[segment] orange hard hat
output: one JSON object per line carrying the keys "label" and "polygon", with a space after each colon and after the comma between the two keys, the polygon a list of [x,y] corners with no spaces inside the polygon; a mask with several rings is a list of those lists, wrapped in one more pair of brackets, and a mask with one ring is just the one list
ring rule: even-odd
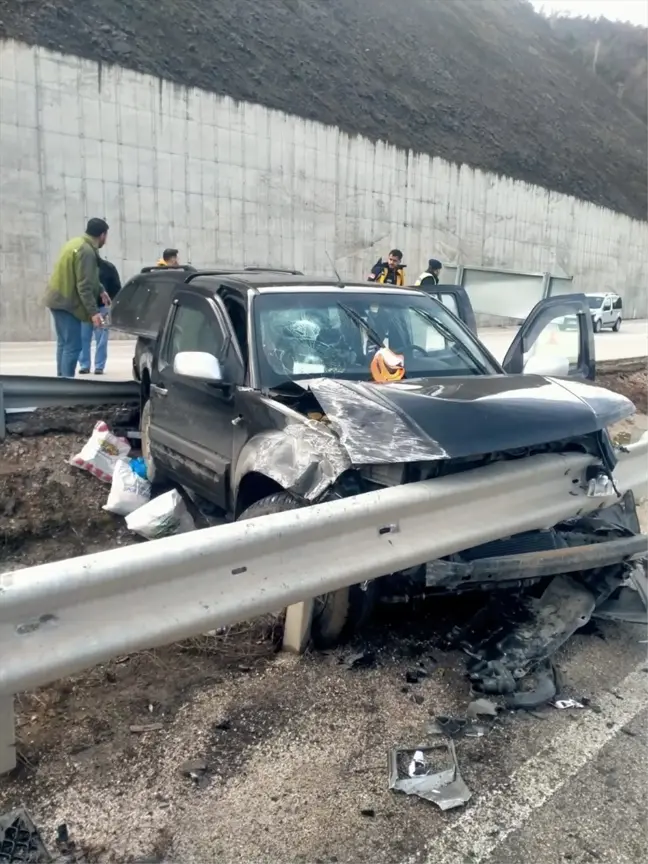
{"label": "orange hard hat", "polygon": [[378,383],[386,383],[392,381],[398,381],[404,378],[405,374],[404,361],[404,356],[395,353],[388,348],[383,347],[376,351],[370,365],[370,370],[373,380]]}

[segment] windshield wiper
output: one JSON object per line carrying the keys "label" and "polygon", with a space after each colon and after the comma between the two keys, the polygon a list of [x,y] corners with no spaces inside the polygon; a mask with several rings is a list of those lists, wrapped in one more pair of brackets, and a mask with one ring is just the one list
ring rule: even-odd
{"label": "windshield wiper", "polygon": [[342,303],[337,302],[337,306],[342,309],[353,322],[365,331],[378,348],[384,347],[384,340],[380,338],[377,332],[367,324],[360,314],[351,308]]}
{"label": "windshield wiper", "polygon": [[480,370],[484,374],[491,374],[488,370],[472,353],[465,344],[459,341],[449,328],[426,311],[415,307],[411,307],[413,311],[438,330],[445,339],[453,343],[457,350],[457,353],[461,355]]}

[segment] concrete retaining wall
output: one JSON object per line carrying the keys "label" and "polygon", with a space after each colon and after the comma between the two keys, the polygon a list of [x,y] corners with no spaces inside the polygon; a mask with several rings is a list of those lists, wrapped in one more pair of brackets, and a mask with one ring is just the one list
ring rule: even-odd
{"label": "concrete retaining wall", "polygon": [[449,262],[574,275],[575,289],[596,290],[612,288],[624,294],[626,316],[647,316],[648,225],[546,190],[343,134],[339,130],[200,91],[186,89],[116,67],[111,68],[10,41],[0,45],[0,340],[48,339],[51,327],[39,301],[58,250],[65,239],[81,232],[87,216],[106,216],[112,227],[106,252],[125,278],[156,259],[165,245],[179,246],[183,260],[199,265],[231,264],[293,266],[310,273],[330,274],[329,253],[344,277],[363,278],[376,259],[394,245],[404,249],[412,280],[431,255]]}

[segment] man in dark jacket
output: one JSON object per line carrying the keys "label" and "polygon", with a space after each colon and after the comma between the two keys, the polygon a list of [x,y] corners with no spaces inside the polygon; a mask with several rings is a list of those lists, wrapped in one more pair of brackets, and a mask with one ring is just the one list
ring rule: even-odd
{"label": "man in dark jacket", "polygon": [[93,218],[88,221],[85,234],[70,240],[61,249],[45,294],[44,303],[50,310],[54,321],[57,343],[56,356],[58,377],[74,377],[81,346],[81,327],[84,322],[101,327],[102,319],[99,309],[102,288],[99,277],[99,266],[98,251],[106,242],[109,226],[103,219]]}
{"label": "man in dark jacket", "polygon": [[421,274],[415,284],[417,287],[435,285],[439,284],[442,267],[441,262],[436,259],[429,259],[427,270]]}
{"label": "man in dark jacket", "polygon": [[374,265],[367,281],[371,281],[381,284],[389,284],[396,285],[401,287],[405,285],[405,277],[404,272],[406,265],[402,264],[403,253],[398,249],[393,249],[389,254],[386,262],[381,259]]}
{"label": "man in dark jacket", "polygon": [[99,313],[102,318],[102,326],[95,326],[91,323],[83,323],[81,335],[81,350],[79,356],[79,374],[89,374],[91,367],[91,348],[93,337],[95,342],[94,375],[102,375],[106,366],[109,332],[106,325],[109,313],[109,307],[121,289],[121,283],[118,271],[112,263],[99,257],[99,276],[103,292],[101,296],[102,304],[99,308]]}

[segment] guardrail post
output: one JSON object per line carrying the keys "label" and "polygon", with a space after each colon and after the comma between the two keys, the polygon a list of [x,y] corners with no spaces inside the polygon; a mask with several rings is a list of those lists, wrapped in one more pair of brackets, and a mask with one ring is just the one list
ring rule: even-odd
{"label": "guardrail post", "polygon": [[289,606],[286,611],[283,641],[282,646],[283,650],[301,654],[305,650],[310,639],[311,624],[314,601],[311,599]]}
{"label": "guardrail post", "polygon": [[2,385],[0,382],[0,441],[4,440],[6,436],[6,422],[4,400],[4,394]]}
{"label": "guardrail post", "polygon": [[542,299],[546,299],[551,296],[552,282],[552,278],[550,272],[543,273],[542,286]]}
{"label": "guardrail post", "polygon": [[8,772],[14,769],[16,765],[15,728],[14,707],[14,700],[13,696],[0,695],[0,775]]}

